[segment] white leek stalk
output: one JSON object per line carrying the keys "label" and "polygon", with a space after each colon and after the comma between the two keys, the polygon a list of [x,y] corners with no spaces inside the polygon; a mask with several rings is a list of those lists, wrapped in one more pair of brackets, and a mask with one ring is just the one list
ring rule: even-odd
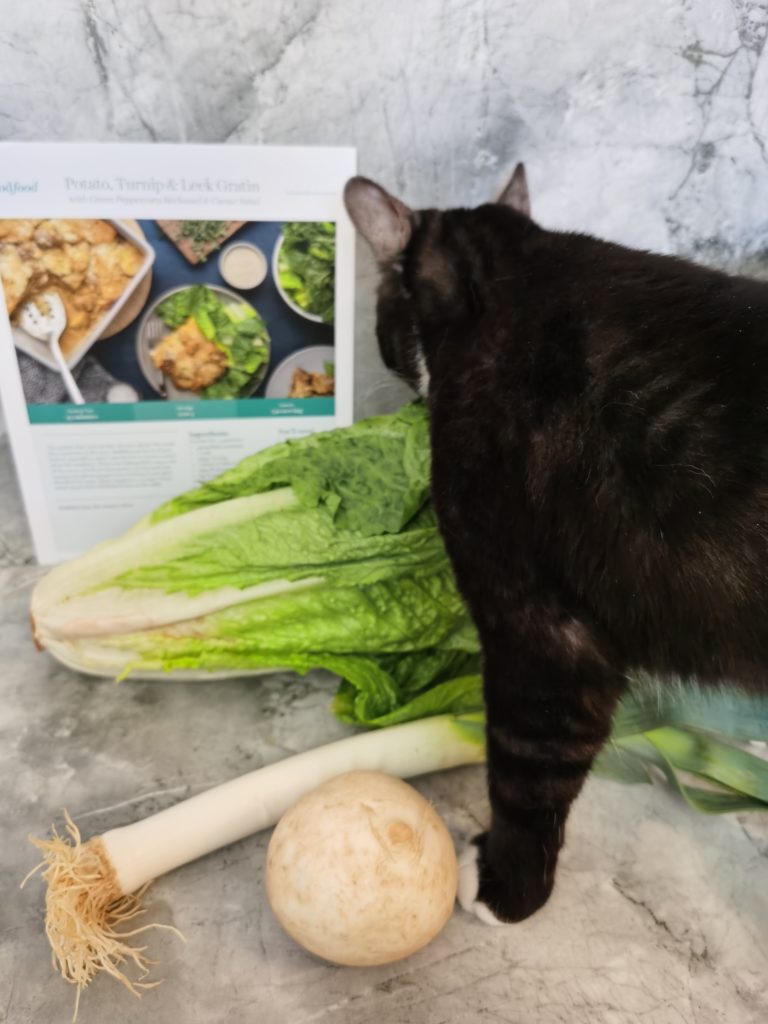
{"label": "white leek stalk", "polygon": [[[381,771],[404,778],[485,760],[480,716],[459,719],[444,715],[350,737],[264,767],[193,797],[141,821],[108,831],[83,843],[76,825],[66,816],[68,839],[54,830],[50,839],[30,839],[42,851],[44,860],[31,874],[42,868],[48,887],[46,897],[46,928],[55,963],[66,980],[78,986],[78,995],[100,970],[106,970],[135,994],[144,987],[149,963],[142,950],[131,947],[127,939],[157,924],[121,932],[115,927],[141,913],[140,897],[148,884],[157,877],[210,852],[275,824],[304,793],[344,772],[359,769]],[[139,981],[131,981],[119,967],[130,959],[142,973]]]}

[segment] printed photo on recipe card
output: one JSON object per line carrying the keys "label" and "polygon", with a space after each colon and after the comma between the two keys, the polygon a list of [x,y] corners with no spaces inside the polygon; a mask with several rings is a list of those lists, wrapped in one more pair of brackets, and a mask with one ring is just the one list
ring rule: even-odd
{"label": "printed photo on recipe card", "polygon": [[162,501],[230,467],[250,453],[277,442],[352,422],[354,234],[343,207],[342,186],[355,172],[355,150],[345,148],[178,145],[0,143],[0,395],[37,556],[44,565],[70,557],[127,528]]}

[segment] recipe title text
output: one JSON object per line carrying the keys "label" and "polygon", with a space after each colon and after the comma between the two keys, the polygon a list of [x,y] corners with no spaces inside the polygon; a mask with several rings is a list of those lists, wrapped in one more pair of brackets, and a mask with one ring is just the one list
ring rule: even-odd
{"label": "recipe title text", "polygon": [[260,192],[259,183],[251,179],[234,179],[205,177],[195,178],[178,177],[156,178],[125,178],[120,176],[111,178],[86,178],[64,177],[65,188],[68,192],[117,193],[131,193],[157,196],[167,194],[213,194],[217,193],[238,194],[256,194]]}

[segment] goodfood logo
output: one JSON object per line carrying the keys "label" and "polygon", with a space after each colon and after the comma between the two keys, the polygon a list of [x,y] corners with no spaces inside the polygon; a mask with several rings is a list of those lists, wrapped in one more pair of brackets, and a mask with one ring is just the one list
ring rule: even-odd
{"label": "goodfood logo", "polygon": [[23,193],[36,193],[38,190],[39,181],[0,180],[0,194],[16,195]]}

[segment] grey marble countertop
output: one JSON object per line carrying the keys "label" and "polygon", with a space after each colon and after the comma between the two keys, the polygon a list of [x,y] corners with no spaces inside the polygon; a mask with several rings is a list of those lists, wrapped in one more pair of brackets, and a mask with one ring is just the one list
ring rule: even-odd
{"label": "grey marble countertop", "polygon": [[[298,948],[281,930],[266,904],[264,862],[269,832],[256,835],[158,880],[147,894],[148,917],[181,929],[186,945],[167,933],[154,933],[149,946],[163,984],[137,1001],[110,978],[100,977],[85,991],[79,1024],[137,1024],[141,1021],[193,1024],[286,1024],[461,1024],[468,1020],[517,1024],[764,1024],[768,1010],[768,827],[765,816],[721,819],[697,816],[666,790],[591,780],[575,806],[556,893],[547,907],[524,925],[491,929],[459,910],[431,946],[404,962],[373,969],[340,969],[320,962]],[[323,674],[197,684],[95,681],[62,668],[32,645],[27,617],[29,590],[37,576],[6,450],[0,448],[1,644],[4,666],[0,679],[0,819],[3,847],[0,877],[0,1020],[9,1024],[62,1024],[70,1019],[74,992],[52,970],[43,925],[43,885],[34,879],[21,891],[18,883],[38,859],[26,836],[43,834],[66,806],[87,836],[129,822],[241,773],[345,734],[328,710],[335,681]],[[423,778],[416,783],[443,816],[459,844],[483,825],[487,814],[482,768],[465,768]]]}

